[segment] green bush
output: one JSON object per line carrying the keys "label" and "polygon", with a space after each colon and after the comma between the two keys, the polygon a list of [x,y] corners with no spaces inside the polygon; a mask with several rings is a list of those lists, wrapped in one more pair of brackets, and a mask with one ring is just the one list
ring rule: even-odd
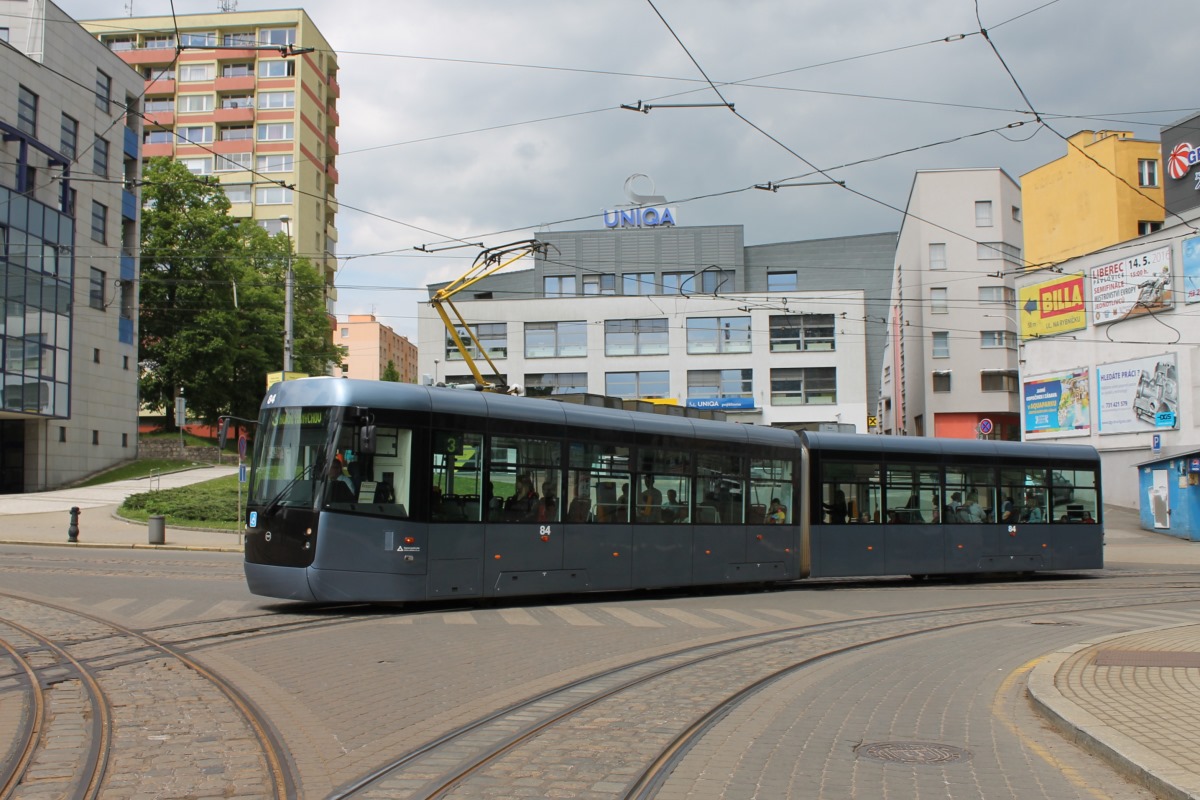
{"label": "green bush", "polygon": [[227,529],[240,529],[243,525],[238,513],[238,475],[233,475],[193,485],[130,495],[119,510],[119,515],[143,521],[152,515],[163,515],[167,523],[180,526]]}

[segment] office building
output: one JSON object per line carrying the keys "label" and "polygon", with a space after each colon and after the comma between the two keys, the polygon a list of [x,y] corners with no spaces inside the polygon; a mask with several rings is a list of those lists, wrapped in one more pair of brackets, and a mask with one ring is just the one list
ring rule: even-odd
{"label": "office building", "polygon": [[166,156],[179,160],[197,174],[217,177],[232,203],[231,214],[254,219],[271,233],[288,232],[298,255],[310,259],[325,276],[327,313],[334,315],[337,229],[336,172],[339,85],[337,56],[303,9],[89,20],[80,23],[143,78],[144,102],[143,158]]}
{"label": "office building", "polygon": [[19,493],[60,487],[137,456],[137,304],[141,119],[136,110],[144,82],[53,3],[0,0],[6,36],[0,43],[5,80],[0,92],[0,252],[6,276],[0,399],[0,493]]}

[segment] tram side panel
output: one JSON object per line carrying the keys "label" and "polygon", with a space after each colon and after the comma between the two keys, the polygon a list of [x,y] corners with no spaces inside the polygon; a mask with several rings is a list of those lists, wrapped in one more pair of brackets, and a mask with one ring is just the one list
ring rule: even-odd
{"label": "tram side panel", "polygon": [[633,585],[642,588],[685,586],[693,583],[693,542],[692,525],[678,525],[644,524],[632,526],[632,542],[633,558],[632,573]]}
{"label": "tram side panel", "polygon": [[632,587],[632,569],[633,561],[632,532],[628,525],[612,525],[600,523],[576,524],[568,523],[563,526],[563,564],[570,569],[581,569],[587,572],[588,590],[624,590]]}
{"label": "tram side panel", "polygon": [[400,601],[425,599],[426,593],[426,577],[429,559],[427,526],[411,524],[402,520],[328,512],[321,513],[316,537],[316,555],[308,579],[315,598],[322,601]]}

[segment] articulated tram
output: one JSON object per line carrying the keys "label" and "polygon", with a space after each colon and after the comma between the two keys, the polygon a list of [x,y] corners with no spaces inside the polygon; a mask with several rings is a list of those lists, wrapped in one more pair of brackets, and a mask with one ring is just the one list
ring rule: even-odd
{"label": "articulated tram", "polygon": [[253,594],[317,602],[398,602],[670,587],[774,583],[813,577],[1006,573],[1095,569],[1104,566],[1099,457],[1090,446],[814,433],[455,389],[315,377],[276,384],[264,399],[255,442],[246,521],[245,574]]}

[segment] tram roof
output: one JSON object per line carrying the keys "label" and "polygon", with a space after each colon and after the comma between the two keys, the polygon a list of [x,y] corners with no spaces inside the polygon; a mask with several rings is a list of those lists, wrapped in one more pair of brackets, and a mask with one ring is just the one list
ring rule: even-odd
{"label": "tram roof", "polygon": [[864,455],[933,455],[957,458],[988,459],[1042,459],[1053,461],[1098,462],[1100,456],[1093,446],[1069,444],[908,436],[811,432],[805,431],[800,434],[806,447],[814,451],[831,451],[860,453]]}

